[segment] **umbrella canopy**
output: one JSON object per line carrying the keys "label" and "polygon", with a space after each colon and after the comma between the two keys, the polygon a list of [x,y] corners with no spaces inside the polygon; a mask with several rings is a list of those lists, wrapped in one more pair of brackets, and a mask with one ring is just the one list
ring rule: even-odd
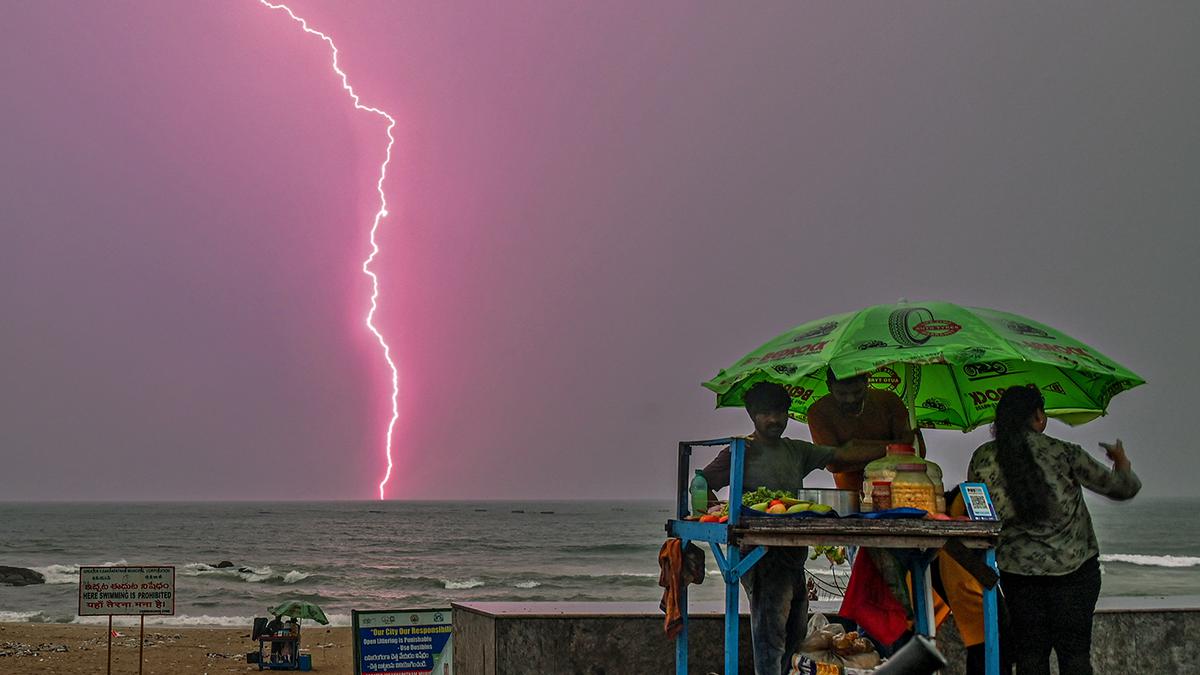
{"label": "umbrella canopy", "polygon": [[1074,426],[1104,414],[1111,399],[1118,393],[1144,383],[1142,378],[1089,346],[1042,323],[1011,313],[939,302],[876,305],[859,311],[826,317],[800,325],[766,343],[702,385],[717,393],[717,406],[743,406],[742,395],[751,385],[767,379],[786,386],[793,397],[791,416],[807,423],[807,409],[828,392],[825,373],[830,368],[838,378],[867,373],[871,386],[895,392],[905,400],[918,427],[969,430],[991,421],[1000,394],[1011,385],[1037,386],[1045,398],[1047,414]]}
{"label": "umbrella canopy", "polygon": [[273,615],[278,616],[286,616],[298,619],[312,619],[323,625],[330,622],[321,608],[317,605],[308,601],[298,600],[289,600],[267,610]]}

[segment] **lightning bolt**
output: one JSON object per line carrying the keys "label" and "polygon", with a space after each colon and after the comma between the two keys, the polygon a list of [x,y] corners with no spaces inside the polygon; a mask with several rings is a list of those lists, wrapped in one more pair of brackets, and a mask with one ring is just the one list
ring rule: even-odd
{"label": "lightning bolt", "polygon": [[363,105],[359,97],[349,83],[346,73],[340,68],[338,60],[339,50],[329,36],[310,27],[306,20],[298,16],[286,5],[273,3],[266,0],[259,0],[260,4],[273,10],[282,10],[307,33],[316,36],[328,44],[332,55],[332,69],[341,78],[342,87],[352,99],[355,109],[366,111],[384,118],[387,122],[386,132],[388,139],[385,158],[381,165],[376,188],[379,195],[380,205],[374,217],[370,233],[371,252],[362,263],[361,271],[371,279],[372,291],[370,298],[370,307],[365,320],[366,325],[379,344],[391,374],[391,415],[386,432],[385,451],[387,471],[378,486],[380,500],[384,500],[385,488],[391,477],[393,466],[391,450],[394,430],[398,417],[399,373],[384,336],[373,321],[378,307],[379,285],[378,277],[370,268],[380,249],[375,238],[382,219],[388,215],[386,196],[383,188],[395,141],[392,131],[397,121],[393,117],[379,108]]}

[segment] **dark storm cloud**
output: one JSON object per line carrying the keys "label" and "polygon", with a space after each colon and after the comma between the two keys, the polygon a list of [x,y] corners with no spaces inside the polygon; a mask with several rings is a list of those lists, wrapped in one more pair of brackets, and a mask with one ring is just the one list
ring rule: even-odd
{"label": "dark storm cloud", "polygon": [[[810,318],[899,299],[940,299],[1019,312],[1073,333],[1144,376],[1150,384],[1116,398],[1108,418],[1057,433],[1087,446],[1120,435],[1150,494],[1195,494],[1181,468],[1191,465],[1197,280],[1200,150],[1197,7],[894,4],[881,6],[656,4],[296,2],[297,11],[338,41],[346,69],[365,101],[397,116],[397,152],[387,185],[393,208],[381,236],[382,313],[402,373],[393,497],[669,497],[676,440],[748,431],[742,411],[717,410],[699,383],[768,338]],[[360,272],[383,133],[376,117],[355,113],[330,72],[324,47],[255,2],[10,5],[3,10],[3,179],[0,183],[0,344],[6,352],[0,414],[2,498],[267,498],[293,495],[370,498],[381,471],[387,383],[381,357],[362,324],[369,284]],[[985,433],[931,433],[934,457],[955,477]]]}

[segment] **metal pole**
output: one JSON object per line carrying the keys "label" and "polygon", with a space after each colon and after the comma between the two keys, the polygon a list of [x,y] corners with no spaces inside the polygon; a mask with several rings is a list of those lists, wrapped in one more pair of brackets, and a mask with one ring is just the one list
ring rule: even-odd
{"label": "metal pole", "polygon": [[[985,632],[985,675],[1000,675],[1000,655],[998,623],[997,585],[983,588],[983,613]],[[985,553],[985,560],[990,569],[998,571],[995,560],[995,548],[988,548]]]}
{"label": "metal pole", "polygon": [[677,519],[682,520],[686,519],[690,512],[689,495],[689,480],[690,457],[692,449],[688,443],[680,442],[678,448],[677,477]]}
{"label": "metal pole", "polygon": [[[677,519],[684,520],[689,514],[689,489],[688,476],[690,465],[691,445],[681,441],[678,445],[677,478]],[[688,669],[688,605],[687,584],[681,584],[679,601],[681,606],[683,625],[681,631],[676,638],[676,675],[687,675]],[[681,556],[687,547],[687,540],[680,539]]]}
{"label": "metal pole", "polygon": [[931,561],[924,550],[913,551],[911,561],[908,565],[912,580],[912,600],[914,611],[913,632],[932,638],[936,635],[936,628],[932,595],[931,575],[929,566]]}
{"label": "metal pole", "polygon": [[[686,584],[681,584],[679,601],[682,609],[682,629],[676,639],[676,671],[677,675],[687,675],[688,671],[688,597]],[[685,540],[681,544],[681,550],[688,544]]]}
{"label": "metal pole", "polygon": [[918,385],[917,374],[918,365],[906,362],[906,384],[904,392],[904,403],[908,412],[909,426],[914,435],[914,447],[917,451],[918,457],[923,457],[925,453],[924,442],[919,436],[916,416],[915,401],[917,395],[916,386]]}
{"label": "metal pole", "polygon": [[108,624],[108,651],[107,674],[111,675],[111,647],[113,630],[112,627],[112,616],[110,613]]}
{"label": "metal pole", "polygon": [[[725,667],[724,671],[725,675],[737,675],[739,662],[739,625],[740,621],[739,600],[739,579],[732,573],[725,575],[726,586],[725,601]],[[738,545],[730,544],[727,548],[727,557],[730,570],[735,570],[741,561],[741,554]]]}
{"label": "metal pole", "polygon": [[141,615],[140,629],[139,634],[139,666],[138,671],[139,675],[142,675],[143,669],[143,660],[144,638],[144,625],[145,615]]}
{"label": "metal pole", "polygon": [[[724,575],[726,584],[725,613],[725,675],[737,675],[739,663],[739,629],[740,625],[739,596],[739,576],[736,571],[742,558],[740,548],[731,541],[726,548],[726,557],[730,572]],[[743,491],[745,444],[745,438],[736,438],[730,443],[731,459],[731,470],[728,499],[729,509],[728,528],[736,527],[740,521]]]}

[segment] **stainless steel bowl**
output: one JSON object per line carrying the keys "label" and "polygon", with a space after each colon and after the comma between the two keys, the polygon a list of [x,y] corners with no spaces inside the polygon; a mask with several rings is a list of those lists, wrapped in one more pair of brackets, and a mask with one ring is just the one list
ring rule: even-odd
{"label": "stainless steel bowl", "polygon": [[802,500],[823,504],[830,506],[840,515],[859,513],[860,509],[860,497],[856,492],[847,490],[820,488],[804,488],[797,491],[796,498]]}

